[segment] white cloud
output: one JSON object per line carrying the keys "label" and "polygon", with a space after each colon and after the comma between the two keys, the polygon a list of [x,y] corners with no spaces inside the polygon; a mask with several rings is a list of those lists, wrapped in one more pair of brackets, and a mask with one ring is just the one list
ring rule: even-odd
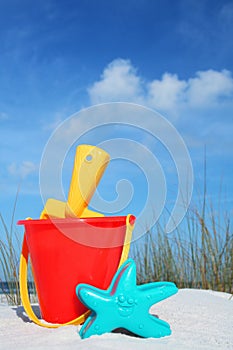
{"label": "white cloud", "polygon": [[94,83],[88,90],[89,95],[93,104],[105,102],[114,102],[122,100],[129,101],[134,101],[139,99],[142,94],[141,90],[142,86],[141,78],[137,74],[136,70],[132,65],[129,60],[117,59],[109,64],[104,70],[100,80]]}
{"label": "white cloud", "polygon": [[14,162],[8,167],[8,171],[10,175],[17,176],[22,178],[26,178],[29,174],[33,173],[38,170],[38,166],[33,163],[33,162],[28,161],[24,161],[19,165]]}
{"label": "white cloud", "polygon": [[200,71],[196,73],[196,77],[189,79],[188,84],[187,97],[188,102],[192,105],[197,106],[208,106],[213,103],[214,104],[219,103],[222,98],[226,98],[231,96],[233,92],[233,80],[230,72],[226,70],[218,71],[210,70],[205,71]]}
{"label": "white cloud", "polygon": [[217,105],[229,98],[233,96],[233,80],[231,72],[227,70],[218,71],[214,70],[198,71],[194,76],[182,81],[176,74],[164,73],[161,78],[145,82],[143,78],[138,75],[136,70],[129,60],[116,59],[105,68],[99,81],[95,82],[88,90],[92,104],[116,101],[120,101],[140,103],[152,108],[176,113],[180,108],[189,107],[200,107],[204,108]]}
{"label": "white cloud", "polygon": [[173,75],[168,73],[164,73],[161,80],[154,80],[148,84],[148,96],[144,98],[147,99],[147,103],[151,106],[156,107],[160,109],[170,110],[174,108],[183,101],[185,94],[185,90],[188,84],[183,80],[179,80],[177,75]]}

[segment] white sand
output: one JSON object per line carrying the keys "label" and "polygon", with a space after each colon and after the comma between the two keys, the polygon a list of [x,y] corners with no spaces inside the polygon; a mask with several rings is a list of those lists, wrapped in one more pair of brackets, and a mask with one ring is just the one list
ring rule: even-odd
{"label": "white sand", "polygon": [[79,350],[86,349],[90,350],[94,349],[145,350],[154,349],[186,350],[190,349],[194,350],[207,349],[211,350],[216,349],[220,350],[229,349],[233,350],[233,298],[228,294],[209,291],[187,289],[183,289],[173,296],[152,307],[151,312],[169,323],[172,329],[172,335],[168,337],[157,339],[150,338],[146,339],[138,338],[122,334],[111,333],[100,336],[94,336],[85,340],[80,339],[77,331],[80,327],[72,326],[68,326],[55,329],[44,329],[30,322],[24,312],[22,307],[10,307],[2,302],[0,305],[0,349],[8,350],[11,349],[23,350],[30,349],[56,349]]}

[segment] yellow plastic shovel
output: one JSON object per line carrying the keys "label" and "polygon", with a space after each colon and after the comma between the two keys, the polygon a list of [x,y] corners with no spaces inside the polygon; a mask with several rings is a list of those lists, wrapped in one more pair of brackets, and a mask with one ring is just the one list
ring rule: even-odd
{"label": "yellow plastic shovel", "polygon": [[100,148],[90,145],[81,145],[77,147],[76,152],[71,180],[67,202],[63,202],[52,198],[48,199],[42,212],[41,211],[40,219],[55,218],[78,217],[90,217],[105,216],[102,214],[88,209],[88,205],[105,170],[109,162],[110,158],[108,153]]}

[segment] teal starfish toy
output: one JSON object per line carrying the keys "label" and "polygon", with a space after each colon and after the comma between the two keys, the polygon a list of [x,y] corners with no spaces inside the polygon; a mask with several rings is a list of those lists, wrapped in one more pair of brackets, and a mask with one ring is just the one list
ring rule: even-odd
{"label": "teal starfish toy", "polygon": [[81,338],[87,338],[93,335],[100,335],[107,332],[110,332],[118,328],[123,328],[141,337],[154,337],[156,338],[171,335],[171,330],[168,323],[150,314],[149,310],[152,305],[175,294],[178,290],[175,284],[170,282],[154,282],[142,285],[136,285],[136,265],[133,259],[128,259],[119,269],[115,275],[108,290],[102,290],[86,284],[79,284],[76,288],[76,294],[83,304],[89,308],[92,312],[83,325],[79,333]]}

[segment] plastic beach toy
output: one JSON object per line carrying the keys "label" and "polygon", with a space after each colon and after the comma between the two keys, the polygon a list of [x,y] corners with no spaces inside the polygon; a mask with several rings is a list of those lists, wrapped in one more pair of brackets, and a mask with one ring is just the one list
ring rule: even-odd
{"label": "plastic beach toy", "polygon": [[[39,220],[22,220],[17,223],[24,226],[25,230],[19,268],[20,294],[24,308],[30,319],[37,324],[44,327],[53,328],[69,324],[79,324],[84,322],[90,312],[76,297],[75,290],[77,283],[90,283],[99,288],[107,288],[120,265],[127,259],[135,220],[133,215],[118,217],[106,217],[101,213],[97,213],[88,209],[89,202],[102,176],[110,158],[107,152],[97,147],[88,145],[81,145],[77,147],[67,203],[50,198],[46,203]],[[30,257],[42,319],[38,319],[31,306],[27,286],[28,262]]]}
{"label": "plastic beach toy", "polygon": [[72,174],[68,196],[67,202],[63,202],[52,198],[48,199],[40,216],[41,219],[54,218],[79,217],[101,217],[105,215],[92,211],[88,209],[88,205],[109,162],[110,158],[109,154],[102,149],[91,145],[79,145],[76,150]]}
{"label": "plastic beach toy", "polygon": [[136,265],[133,259],[129,259],[119,268],[112,281],[110,287],[106,290],[99,289],[93,286],[85,284],[79,284],[76,288],[76,293],[78,297],[92,312],[83,325],[79,333],[82,338],[87,338],[93,335],[100,335],[107,332],[110,332],[118,328],[123,328],[141,337],[154,337],[156,338],[171,335],[171,330],[169,324],[153,315],[149,314],[149,310],[152,305],[161,301],[176,293],[178,289],[174,283],[168,282],[154,282],[137,286],[136,283]]}

